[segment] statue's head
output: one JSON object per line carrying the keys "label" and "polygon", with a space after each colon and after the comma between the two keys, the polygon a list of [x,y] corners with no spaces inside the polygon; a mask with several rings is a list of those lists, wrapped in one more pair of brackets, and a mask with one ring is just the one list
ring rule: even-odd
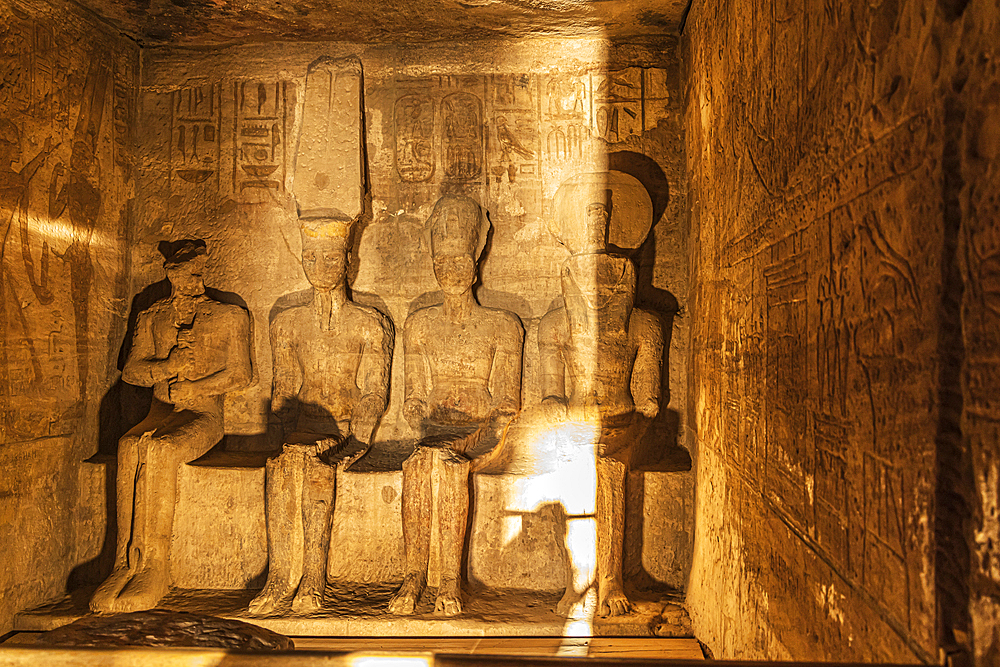
{"label": "statue's head", "polygon": [[439,199],[427,222],[435,275],[442,290],[447,293],[462,294],[476,282],[476,268],[487,239],[489,222],[482,209],[476,201],[464,195],[447,195]]}
{"label": "statue's head", "polygon": [[307,278],[312,286],[320,290],[330,290],[342,284],[345,279],[348,265],[348,240],[352,221],[324,218],[322,219],[302,220],[300,229],[302,242],[302,265]]}
{"label": "statue's head", "polygon": [[633,263],[626,257],[604,253],[591,253],[571,256],[564,265],[562,273],[563,293],[567,295],[578,294],[585,298],[592,308],[601,308],[612,305],[630,310],[633,304],[636,287],[636,275]]}
{"label": "statue's head", "polygon": [[187,239],[160,245],[165,258],[164,266],[174,294],[191,297],[200,296],[205,290],[203,279],[203,275],[207,257],[207,244],[202,240]]}
{"label": "statue's head", "polygon": [[560,186],[553,199],[553,217],[550,230],[573,255],[600,252],[625,252],[639,247],[648,234],[652,224],[652,202],[643,184],[631,175],[616,171],[579,174],[569,179]]}

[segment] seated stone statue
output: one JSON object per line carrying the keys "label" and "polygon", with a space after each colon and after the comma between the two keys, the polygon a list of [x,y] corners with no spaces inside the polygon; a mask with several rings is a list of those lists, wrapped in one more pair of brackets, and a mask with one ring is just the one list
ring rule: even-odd
{"label": "seated stone statue", "polygon": [[248,607],[252,616],[276,613],[291,599],[294,613],[309,613],[321,609],[325,589],[330,527],[334,503],[335,465],[345,468],[365,453],[386,406],[394,337],[390,321],[378,311],[349,301],[346,290],[347,242],[350,224],[334,220],[302,221],[302,265],[313,291],[308,304],[287,309],[276,316],[270,327],[273,368],[272,412],[281,426],[283,447],[281,453],[269,460],[266,467],[266,513],[269,562],[267,584]]}
{"label": "seated stone statue", "polygon": [[520,408],[521,360],[524,333],[518,318],[511,312],[479,306],[471,289],[477,278],[477,262],[485,244],[489,223],[478,203],[466,196],[450,195],[440,199],[428,221],[435,275],[443,293],[443,303],[414,311],[404,324],[405,382],[404,416],[423,438],[404,465],[402,499],[406,565],[405,580],[389,604],[391,614],[412,614],[426,584],[431,542],[432,476],[438,480],[437,515],[439,520],[441,581],[435,604],[435,614],[450,616],[462,612],[461,569],[469,501],[468,480],[471,460],[496,447],[505,428]]}
{"label": "seated stone statue", "polygon": [[[594,175],[563,186],[556,202],[563,217],[560,236],[572,253],[562,269],[563,301],[547,313],[539,323],[539,339],[543,409],[552,421],[574,420],[598,424],[599,436],[595,444],[597,483],[596,512],[598,614],[619,616],[631,610],[622,582],[622,553],[624,529],[624,486],[634,444],[642,437],[659,408],[663,339],[659,321],[654,314],[633,307],[636,285],[636,273],[630,258],[606,252],[610,212],[613,201],[620,215],[629,214],[629,199],[634,197],[638,182],[624,175]],[[571,583],[556,610],[565,614],[586,595],[586,590],[575,590]],[[638,206],[641,217],[645,207]]]}
{"label": "seated stone statue", "polygon": [[127,612],[153,608],[169,588],[169,550],[172,533],[179,466],[200,457],[223,438],[223,394],[247,386],[252,377],[249,318],[243,308],[218,302],[207,296],[202,278],[207,252],[204,241],[175,242],[164,264],[173,294],[139,314],[131,351],[122,373],[125,383],[154,388],[149,415],[119,441],[117,473],[117,543],[114,570],[93,595],[89,606],[96,612]]}

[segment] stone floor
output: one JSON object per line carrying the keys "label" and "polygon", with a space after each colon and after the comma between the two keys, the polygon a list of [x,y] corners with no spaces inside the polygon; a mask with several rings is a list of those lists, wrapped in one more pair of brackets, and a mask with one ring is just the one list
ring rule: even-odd
{"label": "stone floor", "polygon": [[[692,636],[688,616],[676,596],[647,593],[632,593],[635,611],[623,617],[575,620],[565,618],[552,611],[559,598],[559,593],[512,590],[484,590],[466,594],[466,612],[451,619],[433,616],[433,590],[426,591],[415,615],[407,617],[388,615],[384,610],[395,588],[393,584],[341,584],[331,584],[327,592],[327,608],[319,613],[307,616],[250,618],[243,615],[255,591],[215,591],[174,589],[161,603],[160,608],[198,613],[243,620],[291,637],[475,637],[508,636],[537,637],[592,636],[663,637],[688,638]],[[54,629],[86,615],[90,590],[81,589],[57,602],[20,613],[15,619],[15,631],[36,632]]]}
{"label": "stone floor", "polygon": [[[584,657],[608,660],[649,659],[658,660],[705,660],[704,653],[698,641],[692,638],[632,637],[368,637],[294,637],[295,651],[322,652],[351,652],[356,654],[404,656],[427,653],[461,655],[537,657]],[[0,654],[7,648],[32,646],[41,632],[19,632],[0,643]]]}

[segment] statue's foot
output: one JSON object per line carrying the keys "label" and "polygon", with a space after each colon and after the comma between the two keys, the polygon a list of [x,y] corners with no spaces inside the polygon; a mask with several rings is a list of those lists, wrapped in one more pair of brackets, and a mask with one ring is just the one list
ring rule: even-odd
{"label": "statue's foot", "polygon": [[568,616],[574,606],[582,597],[571,587],[567,587],[563,595],[557,604],[554,611],[559,615]]}
{"label": "statue's foot", "polygon": [[423,591],[425,584],[425,580],[423,575],[411,574],[407,574],[403,583],[397,592],[390,601],[388,607],[389,613],[397,615],[410,615],[414,613],[416,605]]}
{"label": "statue's foot", "polygon": [[600,616],[619,616],[628,614],[632,609],[632,607],[624,592],[620,583],[613,581],[606,581],[601,584],[599,588],[599,605],[598,607]]}
{"label": "statue's foot", "polygon": [[442,616],[454,616],[462,613],[461,585],[457,579],[450,579],[441,582],[435,604],[434,614]]}
{"label": "statue's foot", "polygon": [[133,577],[125,586],[113,603],[111,611],[118,613],[125,613],[146,610],[154,608],[166,594],[169,589],[168,577],[166,568],[160,568],[146,567]]}
{"label": "statue's foot", "polygon": [[270,578],[263,589],[248,605],[247,615],[257,617],[269,616],[277,612],[295,593],[296,586],[286,583],[280,584]]}
{"label": "statue's foot", "polygon": [[130,579],[133,573],[127,566],[120,566],[115,568],[111,575],[97,588],[89,603],[90,609],[96,613],[108,613],[114,611],[114,604],[117,598]]}
{"label": "statue's foot", "polygon": [[296,594],[291,606],[293,612],[302,615],[315,613],[321,611],[323,606],[324,589],[318,586],[303,583]]}
{"label": "statue's foot", "polygon": [[567,587],[566,591],[555,607],[555,612],[569,619],[587,619],[591,617],[596,603],[596,596],[592,587],[589,587],[582,592],[576,590],[572,587]]}

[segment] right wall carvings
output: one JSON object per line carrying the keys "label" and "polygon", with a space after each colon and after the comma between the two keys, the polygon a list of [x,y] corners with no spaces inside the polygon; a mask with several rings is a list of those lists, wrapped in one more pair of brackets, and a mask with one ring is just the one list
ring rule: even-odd
{"label": "right wall carvings", "polygon": [[686,144],[691,222],[692,326],[689,415],[698,467],[695,551],[689,598],[696,633],[722,658],[936,662],[950,654],[973,653],[980,665],[1000,663],[1000,313],[1000,6],[995,0],[694,0],[683,31],[687,70]]}

